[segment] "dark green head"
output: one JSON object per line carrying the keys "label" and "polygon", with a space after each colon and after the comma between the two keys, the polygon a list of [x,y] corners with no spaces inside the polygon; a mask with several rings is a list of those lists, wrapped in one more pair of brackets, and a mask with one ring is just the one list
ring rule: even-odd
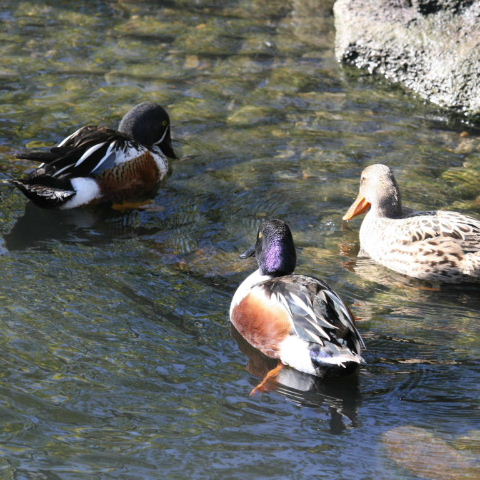
{"label": "dark green head", "polygon": [[152,102],[144,102],[137,105],[128,112],[122,119],[119,125],[118,130],[134,139],[137,142],[148,147],[158,146],[166,156],[173,158],[177,158],[172,147],[170,132],[170,120],[168,114],[162,106]]}

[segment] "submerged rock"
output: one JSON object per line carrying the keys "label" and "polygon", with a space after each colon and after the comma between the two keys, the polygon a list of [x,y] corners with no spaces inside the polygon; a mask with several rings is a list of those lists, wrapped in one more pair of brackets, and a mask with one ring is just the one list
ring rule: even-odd
{"label": "submerged rock", "polygon": [[480,467],[478,463],[478,457],[474,455],[469,455],[462,451],[455,449],[442,439],[437,437],[432,433],[424,429],[412,426],[401,426],[388,431],[382,436],[388,455],[397,463],[422,478],[436,480],[478,480],[480,476]]}
{"label": "submerged rock", "polygon": [[334,7],[336,34],[336,56],[339,61],[383,75],[389,80],[400,83],[425,98],[438,105],[479,120],[480,116],[480,0],[337,0]]}

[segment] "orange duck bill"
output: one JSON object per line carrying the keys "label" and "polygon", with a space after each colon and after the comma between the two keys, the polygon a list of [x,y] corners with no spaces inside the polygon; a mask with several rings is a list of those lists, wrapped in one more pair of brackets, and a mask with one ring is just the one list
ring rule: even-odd
{"label": "orange duck bill", "polygon": [[346,221],[350,220],[355,217],[366,212],[370,209],[371,205],[363,196],[359,195],[343,217],[343,220]]}

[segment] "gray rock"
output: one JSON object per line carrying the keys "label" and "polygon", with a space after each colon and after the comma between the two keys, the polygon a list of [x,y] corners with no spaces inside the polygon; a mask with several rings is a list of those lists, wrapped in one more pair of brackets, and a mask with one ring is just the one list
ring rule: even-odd
{"label": "gray rock", "polygon": [[336,57],[341,62],[365,69],[369,72],[379,74],[416,92],[421,96],[440,106],[480,121],[480,0],[337,0],[334,7],[336,34]]}

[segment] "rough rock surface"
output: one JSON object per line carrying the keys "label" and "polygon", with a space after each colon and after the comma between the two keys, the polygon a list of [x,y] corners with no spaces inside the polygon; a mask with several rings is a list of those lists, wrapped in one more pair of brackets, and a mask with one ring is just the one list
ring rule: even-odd
{"label": "rough rock surface", "polygon": [[366,69],[371,73],[383,74],[387,79],[401,84],[436,104],[480,121],[480,0],[337,0],[334,7],[336,34],[336,57],[341,62]]}

